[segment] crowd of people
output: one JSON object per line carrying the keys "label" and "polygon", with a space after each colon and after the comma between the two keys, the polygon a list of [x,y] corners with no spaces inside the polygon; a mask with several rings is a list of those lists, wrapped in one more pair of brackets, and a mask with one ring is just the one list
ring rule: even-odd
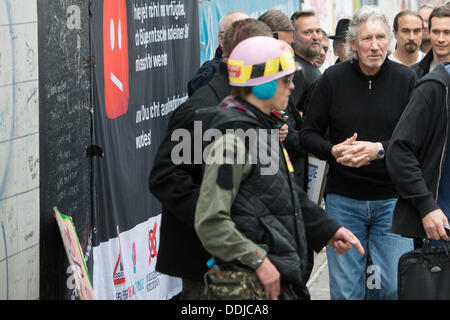
{"label": "crowd of people", "polygon": [[[397,271],[399,258],[405,253],[422,246],[424,239],[434,239],[436,247],[449,240],[450,192],[450,158],[448,154],[450,119],[448,88],[450,81],[450,5],[435,7],[425,5],[416,12],[406,10],[399,12],[390,26],[383,11],[375,6],[363,6],[349,19],[338,20],[334,35],[327,35],[314,11],[297,11],[290,17],[277,10],[268,10],[257,19],[249,18],[245,12],[233,11],[223,16],[219,23],[218,46],[214,59],[203,64],[188,85],[189,99],[174,112],[169,122],[166,136],[160,144],[149,179],[149,190],[163,205],[157,272],[182,278],[183,288],[179,299],[310,299],[306,285],[314,264],[314,253],[327,247],[331,299],[397,299]],[[309,153],[328,162],[329,168],[322,207],[311,201],[307,194]],[[180,164],[172,160],[178,141],[174,140],[173,133],[180,129],[188,130],[192,149],[182,151],[185,161]],[[200,120],[203,130],[214,129],[214,138],[199,151],[194,147],[195,125]],[[368,266],[375,266],[380,277],[380,285],[368,288],[366,279]],[[324,63],[331,42],[337,62],[322,73],[319,69]],[[197,151],[204,155],[202,163],[195,161]],[[395,37],[395,51],[390,51]],[[268,170],[276,162],[276,170]]]}

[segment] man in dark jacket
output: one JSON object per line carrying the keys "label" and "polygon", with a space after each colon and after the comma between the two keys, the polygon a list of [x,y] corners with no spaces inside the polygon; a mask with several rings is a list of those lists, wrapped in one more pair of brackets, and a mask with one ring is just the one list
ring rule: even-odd
{"label": "man in dark jacket", "polygon": [[305,111],[305,99],[315,80],[321,77],[321,72],[314,63],[316,57],[320,56],[321,44],[321,40],[323,36],[322,29],[318,19],[313,11],[298,11],[292,14],[291,19],[295,27],[294,38],[294,47],[296,63],[301,67],[301,70],[297,71],[294,80],[295,89],[291,95],[291,99],[295,107],[302,113]]}
{"label": "man in dark jacket", "polygon": [[293,54],[288,44],[269,37],[254,37],[243,41],[234,49],[228,61],[229,77],[233,95],[224,99],[209,125],[220,133],[209,151],[195,215],[195,228],[204,247],[218,262],[219,269],[231,264],[254,271],[264,287],[266,297],[272,299],[309,299],[309,294],[306,285],[307,245],[318,251],[328,242],[338,253],[343,253],[355,245],[360,253],[364,251],[358,239],[350,232],[328,217],[323,210],[307,198],[307,194],[294,183],[293,169],[288,154],[279,140],[276,119],[270,115],[275,111],[286,109],[290,92],[294,88],[292,80],[296,67]]}
{"label": "man in dark jacket", "polygon": [[[291,94],[289,98],[289,102],[287,107],[284,111],[287,117],[286,122],[289,129],[287,137],[284,143],[291,157],[295,170],[296,180],[299,186],[305,191],[307,187],[307,179],[306,175],[307,169],[307,153],[301,148],[299,138],[299,133],[302,128],[303,120],[299,112],[296,108],[293,101],[293,95]],[[293,39],[294,28],[290,19],[285,14],[278,10],[269,10],[257,19],[268,25],[274,33],[278,33],[282,29],[284,33],[279,34],[278,39],[286,42],[292,45]],[[294,88],[295,93],[297,88]],[[297,75],[295,73],[294,79]],[[300,87],[299,90],[303,90]]]}
{"label": "man in dark jacket", "polygon": [[[414,72],[408,67],[386,60],[390,39],[390,29],[385,16],[378,8],[370,6],[362,6],[355,14],[348,28],[348,42],[351,46],[348,53],[352,59],[329,67],[324,73],[317,84],[311,98],[311,106],[306,115],[301,137],[302,147],[323,160],[327,160],[330,166],[325,190],[326,198],[326,210],[328,214],[350,230],[360,239],[364,247],[368,246],[373,264],[372,268],[367,269],[367,256],[361,257],[355,252],[350,251],[341,256],[336,256],[332,250],[327,250],[330,279],[330,299],[362,299],[376,297],[383,299],[397,299],[397,267],[400,256],[414,247],[411,239],[402,238],[389,232],[397,193],[385,168],[384,151],[388,146],[391,135],[408,101],[416,79]],[[365,281],[367,272],[371,274],[376,270],[380,280],[367,286]]]}
{"label": "man in dark jacket", "polygon": [[348,26],[350,22],[350,19],[348,19],[344,18],[339,20],[336,27],[335,35],[329,36],[327,37],[333,40],[333,45],[334,55],[339,57],[338,58],[335,63],[339,63],[348,60],[348,58],[346,52],[345,43],[346,33],[348,29]]}
{"label": "man in dark jacket", "polygon": [[449,105],[450,63],[442,63],[433,71],[417,82],[415,89],[407,106],[393,133],[390,145],[387,151],[386,163],[388,171],[400,195],[394,213],[392,227],[392,232],[405,236],[422,239],[427,238],[437,240],[443,239],[449,242],[449,238],[444,226],[450,227],[450,157],[448,152],[450,140],[450,112]]}
{"label": "man in dark jacket", "polygon": [[446,5],[434,9],[429,16],[429,30],[432,48],[420,62],[411,67],[416,73],[419,79],[430,72],[442,62],[450,62],[450,6]]}
{"label": "man in dark jacket", "polygon": [[219,29],[218,38],[219,46],[216,50],[215,57],[211,60],[206,61],[199,69],[194,76],[188,83],[188,95],[192,96],[196,90],[207,84],[212,78],[215,73],[219,70],[220,62],[222,61],[223,49],[223,44],[224,34],[226,30],[233,22],[244,19],[249,18],[247,14],[241,11],[233,11],[228,13],[221,18],[219,22]]}
{"label": "man in dark jacket", "polygon": [[[308,154],[302,147],[300,143],[300,131],[303,125],[303,119],[296,107],[293,98],[294,95],[298,89],[303,93],[302,85],[294,88],[293,92],[289,97],[288,107],[284,110],[286,119],[285,120],[288,127],[288,133],[286,138],[283,142],[290,156],[292,163],[297,184],[305,191],[307,190],[308,170]],[[278,34],[278,39],[286,42],[292,44],[294,40],[294,27],[288,16],[278,10],[268,10],[257,19],[267,24],[272,30]],[[309,277],[314,266],[314,253],[310,248],[308,251],[309,264],[306,276]],[[299,76],[304,77],[301,70],[296,72],[295,77]]]}
{"label": "man in dark jacket", "polygon": [[[230,93],[227,68],[226,64],[222,62],[220,70],[207,85],[201,88],[173,113],[168,125],[168,132],[159,147],[149,179],[149,186],[152,193],[163,205],[160,239],[160,246],[156,267],[157,271],[169,275],[183,278],[183,290],[181,298],[186,299],[202,299],[202,292],[203,276],[206,270],[206,262],[209,256],[202,246],[194,230],[194,216],[202,175],[202,168],[201,163],[194,164],[194,153],[192,152],[192,162],[175,165],[172,159],[172,151],[178,142],[172,140],[172,133],[178,129],[187,129],[193,137],[194,129],[194,115],[196,110],[217,105]],[[271,36],[272,32],[264,23],[251,19],[235,21],[225,34],[224,41],[225,58],[240,41],[249,37],[259,35]]]}

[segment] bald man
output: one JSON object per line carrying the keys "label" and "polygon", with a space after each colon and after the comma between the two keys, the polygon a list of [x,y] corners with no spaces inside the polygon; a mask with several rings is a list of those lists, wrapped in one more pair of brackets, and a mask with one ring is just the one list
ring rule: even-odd
{"label": "bald man", "polygon": [[422,38],[421,51],[425,54],[427,54],[430,50],[432,46],[431,45],[431,41],[429,31],[429,17],[434,8],[435,7],[429,4],[426,4],[421,7],[418,11],[419,15],[422,17],[424,26]]}
{"label": "bald man", "polygon": [[205,85],[211,80],[214,74],[218,71],[220,62],[222,58],[223,50],[223,40],[224,34],[226,30],[233,22],[249,18],[247,14],[241,11],[233,11],[228,13],[221,18],[219,22],[219,30],[218,37],[219,47],[216,49],[215,56],[212,60],[206,61],[199,69],[194,76],[188,83],[188,95],[191,96],[196,90]]}

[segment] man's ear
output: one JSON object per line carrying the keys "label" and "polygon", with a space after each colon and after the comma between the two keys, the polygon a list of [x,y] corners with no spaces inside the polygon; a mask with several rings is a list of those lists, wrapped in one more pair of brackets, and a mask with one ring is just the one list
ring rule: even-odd
{"label": "man's ear", "polygon": [[398,31],[397,33],[394,29],[392,31],[395,39],[397,39],[397,35]]}

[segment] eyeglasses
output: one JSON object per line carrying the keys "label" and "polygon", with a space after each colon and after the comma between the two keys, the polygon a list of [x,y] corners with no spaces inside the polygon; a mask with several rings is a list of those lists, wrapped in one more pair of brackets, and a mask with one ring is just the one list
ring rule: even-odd
{"label": "eyeglasses", "polygon": [[294,74],[290,74],[292,75],[285,76],[280,79],[284,82],[284,84],[287,86],[291,86],[289,85],[293,82]]}

